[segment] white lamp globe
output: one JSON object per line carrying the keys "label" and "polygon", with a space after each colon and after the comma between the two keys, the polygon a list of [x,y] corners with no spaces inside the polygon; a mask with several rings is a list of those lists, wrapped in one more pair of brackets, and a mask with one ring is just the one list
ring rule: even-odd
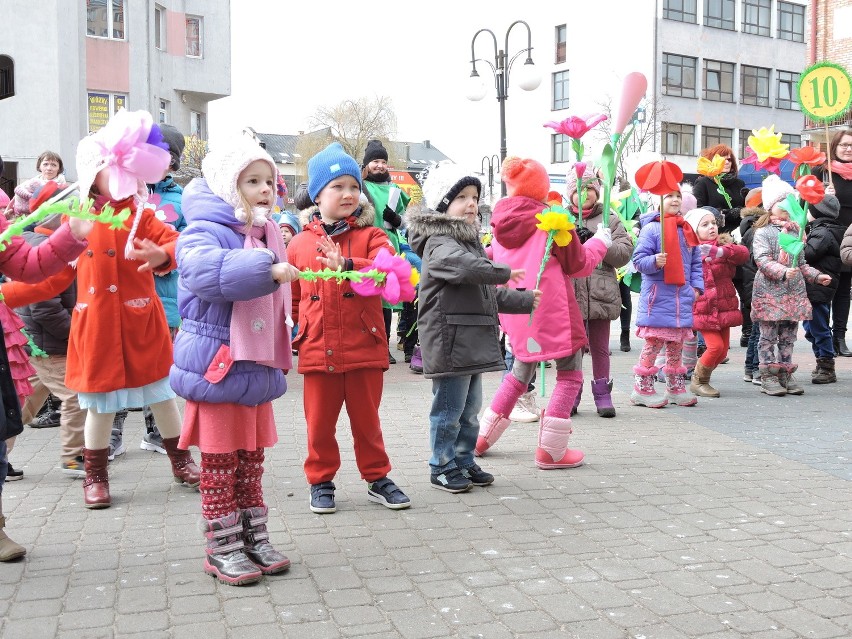
{"label": "white lamp globe", "polygon": [[486,96],[487,88],[484,79],[477,74],[469,76],[466,92],[467,99],[474,101],[480,101]]}
{"label": "white lamp globe", "polygon": [[522,90],[529,91],[535,90],[541,84],[541,76],[531,60],[527,60],[517,72],[518,74],[518,85]]}

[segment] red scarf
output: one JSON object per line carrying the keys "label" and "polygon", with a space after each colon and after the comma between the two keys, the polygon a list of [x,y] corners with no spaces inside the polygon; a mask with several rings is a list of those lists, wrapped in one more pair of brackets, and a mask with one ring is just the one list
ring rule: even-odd
{"label": "red scarf", "polygon": [[845,180],[852,181],[852,163],[848,162],[841,162],[837,160],[833,160],[831,163],[831,168],[832,172],[837,174]]}
{"label": "red scarf", "polygon": [[666,214],[663,219],[665,235],[665,244],[663,248],[666,255],[666,263],[664,267],[664,283],[681,286],[686,283],[680,246],[678,228],[682,228],[688,247],[694,247],[700,243],[694,231],[680,214]]}

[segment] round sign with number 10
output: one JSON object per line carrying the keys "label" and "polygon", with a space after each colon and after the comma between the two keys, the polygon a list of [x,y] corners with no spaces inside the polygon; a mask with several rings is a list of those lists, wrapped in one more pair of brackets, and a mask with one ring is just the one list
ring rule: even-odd
{"label": "round sign with number 10", "polygon": [[810,119],[820,122],[827,122],[845,114],[852,102],[852,80],[846,70],[840,65],[830,62],[819,62],[809,67],[802,72],[797,87],[799,102],[802,110]]}

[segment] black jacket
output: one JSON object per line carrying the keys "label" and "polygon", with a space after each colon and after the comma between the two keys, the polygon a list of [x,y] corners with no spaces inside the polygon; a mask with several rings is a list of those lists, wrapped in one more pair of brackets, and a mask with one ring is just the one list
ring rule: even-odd
{"label": "black jacket", "polygon": [[723,220],[719,227],[719,233],[730,233],[740,225],[741,219],[741,208],[745,206],[744,196],[742,192],[745,186],[744,182],[736,176],[726,176],[721,179],[722,185],[731,200],[731,205],[729,206],[723,195],[718,192],[716,182],[712,179],[705,176],[700,176],[693,185],[693,192],[699,208],[707,205],[715,207],[722,212]]}
{"label": "black jacket", "polygon": [[806,282],[806,287],[809,300],[813,303],[831,303],[838,286],[839,274],[843,265],[840,258],[840,246],[846,227],[842,226],[831,220],[819,218],[806,225],[806,244],[803,252],[807,264],[830,276],[832,280],[831,284],[827,286]]}

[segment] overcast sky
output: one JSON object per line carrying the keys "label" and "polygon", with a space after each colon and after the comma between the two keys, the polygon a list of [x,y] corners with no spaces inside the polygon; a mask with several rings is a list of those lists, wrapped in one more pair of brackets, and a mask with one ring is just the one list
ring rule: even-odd
{"label": "overcast sky", "polygon": [[[397,140],[429,141],[461,164],[480,166],[481,156],[499,152],[499,111],[494,89],[479,103],[464,98],[470,69],[471,38],[480,27],[492,28],[502,49],[507,28],[515,19],[524,19],[532,26],[534,58],[543,75],[541,87],[529,94],[511,85],[506,105],[509,154],[540,156],[550,130],[542,128],[543,122],[594,109],[594,100],[618,93],[622,76],[631,70],[651,71],[635,67],[641,35],[630,35],[639,15],[653,15],[654,0],[613,0],[581,1],[433,0],[429,2],[353,2],[298,0],[232,0],[232,96],[211,103],[209,119],[211,143],[248,125],[263,133],[292,134],[309,129],[309,119],[319,106],[331,106],[347,98],[383,95],[391,97],[398,121]],[[554,69],[554,27],[561,22],[569,24],[569,64],[572,87],[569,111],[549,112],[550,74]],[[519,24],[511,33],[508,50],[511,55],[526,46],[526,31]],[[477,40],[477,57],[494,58],[493,41],[483,33]],[[600,95],[578,95],[574,87],[594,85]],[[493,76],[486,66],[479,73],[491,84]],[[518,74],[509,77],[514,86]],[[603,16],[612,22],[605,27]]]}

